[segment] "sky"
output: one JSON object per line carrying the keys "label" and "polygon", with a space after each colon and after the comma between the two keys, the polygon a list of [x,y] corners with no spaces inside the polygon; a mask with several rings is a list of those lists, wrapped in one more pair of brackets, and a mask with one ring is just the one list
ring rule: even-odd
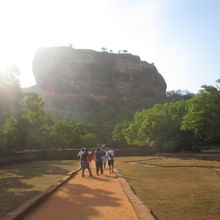
{"label": "sky", "polygon": [[114,51],[125,50],[135,55],[139,55],[141,59],[154,64],[166,81],[168,91],[181,89],[196,93],[204,84],[209,85],[215,85],[215,81],[220,78],[220,0],[18,0],[0,0],[0,69],[4,69],[7,64],[17,64],[21,72],[20,78],[22,87],[28,87],[34,85],[35,81],[32,72],[32,62],[34,53],[38,48],[46,46],[67,46],[71,43],[74,48],[78,48],[93,49],[99,51],[101,47],[105,47]]}

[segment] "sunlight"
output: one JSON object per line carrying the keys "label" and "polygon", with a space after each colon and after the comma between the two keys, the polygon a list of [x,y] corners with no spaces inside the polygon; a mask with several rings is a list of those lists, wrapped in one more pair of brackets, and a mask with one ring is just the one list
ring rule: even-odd
{"label": "sunlight", "polygon": [[[178,10],[181,4],[169,0],[163,1],[159,0],[135,1],[113,0],[109,1],[101,0],[95,0],[91,1],[85,0],[40,0],[36,1],[32,0],[2,0],[0,3],[0,28],[1,32],[0,43],[0,69],[4,69],[6,65],[16,62],[21,69],[22,76],[21,81],[22,86],[34,85],[31,65],[34,53],[39,47],[62,46],[67,46],[71,43],[74,49],[91,49],[99,51],[101,47],[105,47],[117,53],[120,50],[126,50],[135,55],[139,55],[141,59],[151,63],[153,62],[162,74],[166,74],[165,79],[168,85],[168,89],[186,88],[190,85],[186,80],[177,82],[174,78],[178,73],[178,78],[184,78],[186,73],[191,77],[195,72],[199,73],[200,60],[197,42],[187,36],[187,34],[181,34],[181,30],[178,25],[178,19],[172,19],[172,16],[178,16],[169,12]],[[212,67],[214,72],[218,63],[216,57],[216,61]],[[196,81],[191,84],[189,89],[193,87]],[[187,30],[185,26],[185,33]]]}
{"label": "sunlight", "polygon": [[[220,43],[220,0],[207,1],[191,0],[0,0],[0,166],[4,166],[0,170],[0,198],[0,218],[46,219],[137,219],[138,217],[146,219],[172,219],[176,217],[180,220],[190,219],[215,220],[220,219],[220,117],[220,81],[219,77]],[[52,194],[48,201],[49,206],[41,206],[27,214],[23,208],[25,200],[34,198],[36,193],[43,191],[52,184],[58,187],[63,184],[62,188],[55,190],[52,186],[46,192]],[[117,167],[133,186],[136,195],[123,189],[129,187],[125,179],[120,178],[121,184],[113,167],[115,155]],[[43,198],[38,196],[36,202],[40,203]],[[145,204],[138,200],[139,193]],[[64,174],[66,177],[57,182]],[[209,160],[203,163],[201,159]],[[130,204],[134,199],[136,204]]]}
{"label": "sunlight", "polygon": [[[17,62],[21,72],[20,78],[22,87],[26,87],[34,85],[35,81],[32,72],[32,61],[34,53],[39,47],[50,46],[68,46],[70,42],[74,48],[85,48],[98,50],[102,47],[107,47],[115,52],[125,49],[132,53],[143,56],[142,60],[147,58],[154,63],[152,54],[160,54],[160,49],[158,45],[159,39],[159,34],[157,28],[154,28],[154,22],[160,10],[155,4],[139,2],[135,7],[129,7],[125,8],[122,2],[114,1],[108,2],[99,0],[93,1],[74,1],[66,0],[62,1],[42,0],[36,1],[28,0],[15,1],[11,0],[1,2],[0,26],[2,26],[3,32],[0,43],[0,68],[2,69],[9,64]],[[12,14],[7,14],[9,10]],[[145,41],[149,43],[143,45]],[[144,48],[145,52],[141,54]]]}
{"label": "sunlight", "polygon": [[[52,46],[67,45],[71,42],[74,47],[89,48],[97,49],[101,47],[102,42],[98,42],[96,35],[90,34],[88,39],[88,32],[98,32],[105,26],[104,21],[100,20],[99,16],[104,14],[105,9],[101,8],[104,5],[99,1],[100,4],[96,5],[91,2],[81,1],[38,1],[22,0],[18,2],[12,0],[0,2],[0,24],[2,31],[0,46],[0,67],[2,74],[7,66],[13,63],[17,63],[21,71],[21,75],[20,78],[22,87],[26,87],[34,84],[35,82],[32,72],[32,61],[34,53],[39,47],[48,46]],[[95,26],[92,24],[98,24],[99,27]],[[50,15],[48,18],[48,11],[50,11]],[[94,13],[95,10],[100,13]]]}

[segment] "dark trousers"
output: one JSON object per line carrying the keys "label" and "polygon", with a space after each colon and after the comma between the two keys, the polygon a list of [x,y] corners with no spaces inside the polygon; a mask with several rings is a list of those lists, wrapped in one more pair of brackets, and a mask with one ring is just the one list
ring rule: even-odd
{"label": "dark trousers", "polygon": [[92,176],[92,173],[88,162],[86,161],[82,161],[81,164],[82,173],[82,177],[86,176],[85,175],[84,173],[86,168],[88,169],[90,176]]}
{"label": "dark trousers", "polygon": [[108,160],[108,164],[110,173],[113,173],[114,162],[113,158],[112,160]]}
{"label": "dark trousers", "polygon": [[96,173],[99,174],[99,169],[102,175],[103,173],[103,162],[101,161],[96,161]]}

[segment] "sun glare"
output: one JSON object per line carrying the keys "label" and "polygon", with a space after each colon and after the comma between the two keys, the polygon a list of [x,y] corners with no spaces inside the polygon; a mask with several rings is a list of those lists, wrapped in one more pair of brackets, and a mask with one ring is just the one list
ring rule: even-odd
{"label": "sun glare", "polygon": [[[21,73],[20,79],[22,87],[28,87],[35,83],[31,67],[34,51],[43,46],[56,46],[72,44],[73,48],[84,48],[98,50],[103,46],[115,52],[119,50],[127,50],[132,53],[141,56],[141,58],[150,62],[156,62],[160,59],[158,54],[164,57],[164,48],[161,48],[160,41],[160,34],[154,23],[159,14],[160,10],[155,4],[145,3],[141,2],[131,7],[126,7],[121,3],[114,0],[110,2],[100,0],[90,1],[80,0],[82,1],[75,1],[65,0],[61,1],[43,0],[36,1],[30,0],[22,0],[18,2],[10,0],[1,3],[4,9],[0,15],[0,23],[4,28],[6,34],[2,36],[2,41],[0,41],[0,69],[11,63],[18,63]],[[6,12],[11,10],[13,16],[9,16]],[[12,2],[14,7],[11,9]]]}
{"label": "sun glare", "polygon": [[[188,71],[188,74],[195,72],[192,68],[195,64],[194,57],[199,57],[195,41],[188,41],[187,33],[177,35],[176,22],[170,21],[171,15],[170,11],[175,10],[180,3],[174,3],[170,0],[164,1],[141,1],[95,0],[91,1],[85,0],[18,0],[2,0],[0,3],[0,69],[4,69],[8,64],[17,63],[21,71],[21,85],[26,87],[34,84],[31,65],[34,53],[39,47],[62,46],[67,46],[72,43],[73,48],[79,49],[83,48],[88,49],[100,50],[101,47],[105,47],[117,53],[118,50],[126,50],[135,55],[139,55],[141,59],[151,63],[153,62],[169,84],[177,88],[182,87],[183,81],[179,80],[179,84],[174,79],[176,75],[183,78]],[[184,87],[189,83],[184,82]]]}

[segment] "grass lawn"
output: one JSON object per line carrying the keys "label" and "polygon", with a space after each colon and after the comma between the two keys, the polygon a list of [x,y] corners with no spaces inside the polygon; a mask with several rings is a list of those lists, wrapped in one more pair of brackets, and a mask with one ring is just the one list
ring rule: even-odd
{"label": "grass lawn", "polygon": [[144,203],[153,210],[154,214],[161,220],[220,220],[220,162],[196,160],[185,160],[172,158],[156,157],[122,157],[117,159],[116,165],[120,172],[127,180],[135,192]]}
{"label": "grass lawn", "polygon": [[37,161],[7,166],[0,168],[0,218],[2,217],[10,211],[16,208],[20,205],[40,192],[43,191],[50,186],[58,182],[64,175],[73,170],[79,167],[79,161],[67,160],[65,161]]}

